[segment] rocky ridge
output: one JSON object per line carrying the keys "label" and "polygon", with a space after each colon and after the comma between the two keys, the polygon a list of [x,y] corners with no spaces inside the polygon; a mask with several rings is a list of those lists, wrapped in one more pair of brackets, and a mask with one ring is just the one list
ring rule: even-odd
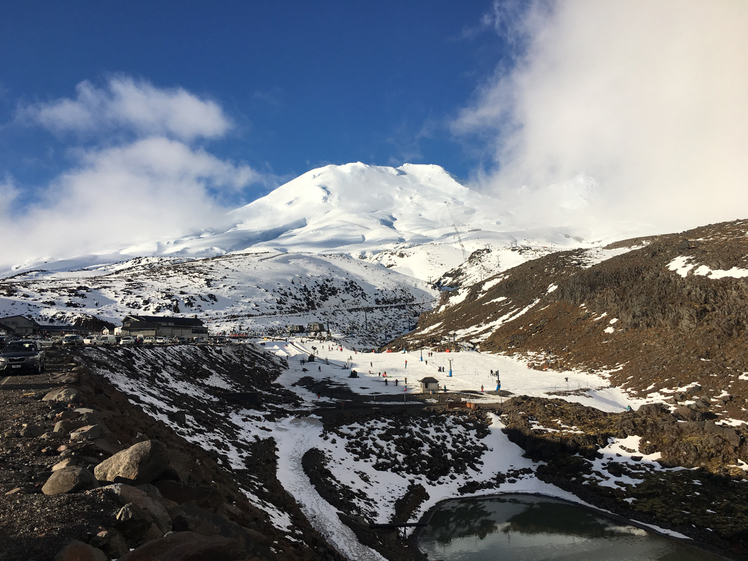
{"label": "rocky ridge", "polygon": [[[639,396],[699,409],[725,422],[748,421],[748,412],[743,406],[748,395],[748,362],[744,352],[748,335],[748,268],[748,220],[705,226],[687,232],[623,241],[604,248],[607,258],[599,262],[587,249],[555,253],[528,262],[460,290],[459,302],[450,303],[456,292],[443,292],[441,307],[422,316],[416,330],[397,340],[390,348],[433,346],[479,345],[481,350],[525,357],[535,371],[579,369],[607,374],[611,383]],[[685,398],[685,392],[694,384],[700,387],[698,402]]]}
{"label": "rocky ridge", "polygon": [[3,544],[0,560],[24,560],[121,559],[125,560],[166,559],[341,559],[309,525],[293,500],[278,487],[273,492],[274,501],[294,518],[294,540],[271,524],[266,513],[248,502],[232,474],[219,466],[215,455],[184,440],[163,423],[151,417],[108,382],[81,363],[80,357],[61,351],[51,351],[50,374],[8,378],[1,389],[3,397],[0,467],[0,538]]}

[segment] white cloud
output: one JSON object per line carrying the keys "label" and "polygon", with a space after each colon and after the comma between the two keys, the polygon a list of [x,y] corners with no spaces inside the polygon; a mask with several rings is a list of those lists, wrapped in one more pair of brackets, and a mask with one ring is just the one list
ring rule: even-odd
{"label": "white cloud", "polygon": [[19,191],[13,179],[10,175],[6,175],[3,181],[0,181],[0,217],[5,216],[14,201],[19,196]]}
{"label": "white cloud", "polygon": [[[628,0],[559,0],[550,11],[544,3],[527,12],[520,29],[511,32],[526,38],[526,51],[511,72],[497,72],[452,124],[458,135],[481,138],[489,147],[493,168],[481,181],[501,194],[510,206],[519,197],[538,220],[625,220],[650,224],[659,229],[680,229],[710,222],[748,217],[748,23],[748,3],[729,0]],[[572,190],[575,197],[582,196],[586,204],[575,201],[571,208],[559,209],[565,201],[559,185],[581,174],[594,178],[594,185]]]}
{"label": "white cloud", "polygon": [[226,209],[219,204],[215,190],[238,189],[264,178],[248,167],[223,161],[201,150],[193,149],[178,141],[153,136],[121,147],[81,152],[78,166],[61,176],[51,184],[38,204],[30,208],[21,216],[2,215],[0,230],[1,238],[16,240],[3,251],[2,266],[47,257],[61,258],[106,250],[120,250],[133,243],[169,239],[207,226],[220,224],[225,218]]}
{"label": "white cloud", "polygon": [[104,88],[98,88],[87,80],[76,85],[76,99],[64,99],[27,105],[19,109],[20,116],[55,132],[100,132],[115,129],[128,129],[141,136],[166,136],[186,141],[198,138],[214,138],[223,136],[233,125],[216,102],[201,98],[181,88],[162,89],[156,87],[144,80],[137,81],[125,76],[110,77]]}
{"label": "white cloud", "polygon": [[241,201],[243,190],[252,185],[273,185],[277,178],[256,171],[247,165],[223,160],[195,145],[198,139],[220,137],[230,129],[231,122],[216,103],[198,97],[182,89],[159,89],[146,82],[120,76],[110,79],[103,90],[86,81],[78,85],[76,97],[21,107],[18,118],[57,132],[92,132],[85,143],[66,147],[74,162],[72,167],[42,187],[21,189],[10,177],[0,184],[0,239],[13,239],[15,243],[6,245],[0,260],[0,267],[111,251],[116,252],[144,242],[170,241],[181,236],[224,225],[227,211]]}

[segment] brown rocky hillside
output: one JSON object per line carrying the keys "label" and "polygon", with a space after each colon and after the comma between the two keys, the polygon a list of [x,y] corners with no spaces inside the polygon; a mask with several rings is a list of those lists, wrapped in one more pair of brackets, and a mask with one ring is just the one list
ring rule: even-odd
{"label": "brown rocky hillside", "polygon": [[[748,420],[748,412],[743,408],[748,390],[748,361],[745,354],[748,319],[748,277],[739,277],[741,271],[748,271],[748,219],[706,226],[685,232],[624,241],[603,248],[614,256],[592,265],[593,253],[587,249],[555,253],[526,263],[469,287],[466,293],[444,292],[443,306],[421,318],[417,330],[397,341],[396,346],[441,345],[465,343],[479,344],[481,350],[527,356],[535,369],[581,369],[599,371],[611,370],[611,384],[623,386],[641,397],[664,389],[671,390],[697,383],[701,388],[696,405],[712,411],[718,417]],[[464,300],[450,307],[449,299],[459,293]],[[677,391],[672,395],[675,401],[686,399]]]}

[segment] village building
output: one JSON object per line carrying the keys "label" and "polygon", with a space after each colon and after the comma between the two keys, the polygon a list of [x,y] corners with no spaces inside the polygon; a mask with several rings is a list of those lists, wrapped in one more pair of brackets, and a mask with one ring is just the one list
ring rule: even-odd
{"label": "village building", "polygon": [[312,332],[321,332],[326,331],[326,327],[324,323],[318,322],[310,322],[307,326],[307,331],[311,333]]}
{"label": "village building", "polygon": [[156,337],[160,336],[167,337],[173,337],[177,336],[186,337],[207,336],[208,330],[200,319],[194,318],[187,318],[168,316],[150,316],[128,315],[123,319],[122,326],[120,331],[122,335],[127,335],[141,337],[151,336]]}
{"label": "village building", "polygon": [[421,385],[421,393],[425,393],[438,392],[439,390],[439,382],[436,378],[430,377],[425,377],[419,381]]}
{"label": "village building", "polygon": [[287,333],[291,334],[295,334],[304,333],[306,328],[302,325],[297,325],[291,324],[286,326],[286,329]]}
{"label": "village building", "polygon": [[14,316],[0,318],[0,328],[7,332],[19,335],[27,335],[39,333],[41,326],[34,320],[21,315],[16,315]]}

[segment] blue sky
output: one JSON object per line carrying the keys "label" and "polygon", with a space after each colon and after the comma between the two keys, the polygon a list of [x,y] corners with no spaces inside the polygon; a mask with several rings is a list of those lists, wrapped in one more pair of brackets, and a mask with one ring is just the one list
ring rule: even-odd
{"label": "blue sky", "polygon": [[[226,134],[205,140],[200,145],[217,157],[245,164],[271,177],[290,178],[324,164],[357,161],[374,164],[437,163],[459,176],[467,177],[476,163],[476,155],[463,148],[449,129],[449,122],[508,53],[506,43],[493,29],[481,28],[482,18],[492,10],[492,3],[436,1],[400,2],[294,1],[276,2],[225,1],[212,3],[190,1],[134,2],[39,2],[5,3],[0,9],[0,50],[7,55],[0,60],[0,107],[5,130],[0,141],[0,165],[24,192],[47,183],[71,166],[70,150],[113,140],[52,131],[17,120],[19,106],[76,97],[75,86],[85,81],[104,91],[113,77],[143,81],[159,89],[181,88],[200,98],[214,101],[233,124]],[[242,191],[240,198],[252,198],[254,190]]]}
{"label": "blue sky", "polygon": [[164,240],[214,227],[228,211],[315,167],[359,161],[378,165],[437,163],[475,188],[496,196],[498,210],[523,227],[574,225],[594,238],[602,226],[624,235],[674,231],[748,215],[748,3],[729,0],[636,0],[314,1],[29,1],[0,3],[0,239],[12,240],[5,259],[31,261],[59,255],[111,250],[145,240]]}

